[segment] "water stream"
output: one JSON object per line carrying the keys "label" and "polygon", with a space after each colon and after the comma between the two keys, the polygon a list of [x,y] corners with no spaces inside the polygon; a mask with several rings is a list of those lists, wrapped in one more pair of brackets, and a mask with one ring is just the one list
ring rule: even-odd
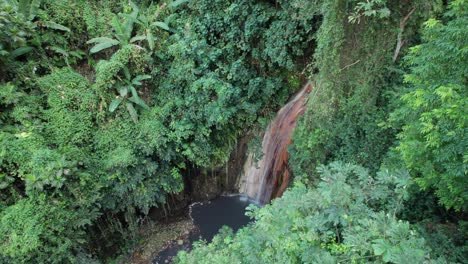
{"label": "water stream", "polygon": [[269,125],[263,137],[262,146],[263,155],[260,161],[255,162],[254,155],[250,153],[244,166],[244,171],[239,183],[239,192],[245,194],[250,197],[254,197],[258,203],[263,204],[270,202],[271,199],[281,196],[288,186],[291,174],[288,165],[288,153],[287,148],[291,141],[291,136],[296,125],[296,120],[305,112],[305,101],[312,88],[311,84],[307,84],[304,88],[294,95],[292,99],[284,106],[280,109],[275,118]]}

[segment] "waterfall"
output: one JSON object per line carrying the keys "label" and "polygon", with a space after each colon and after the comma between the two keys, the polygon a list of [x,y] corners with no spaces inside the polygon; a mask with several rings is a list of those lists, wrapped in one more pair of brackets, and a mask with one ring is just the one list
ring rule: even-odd
{"label": "waterfall", "polygon": [[308,83],[304,88],[294,95],[290,101],[280,109],[275,118],[268,126],[262,141],[262,147],[263,157],[256,163],[252,153],[249,154],[243,168],[243,173],[239,182],[239,192],[245,194],[254,199],[261,204],[269,203],[272,198],[280,197],[288,186],[291,174],[288,165],[288,153],[287,148],[291,141],[291,136],[296,124],[297,118],[303,114],[305,110],[305,99],[313,87]]}

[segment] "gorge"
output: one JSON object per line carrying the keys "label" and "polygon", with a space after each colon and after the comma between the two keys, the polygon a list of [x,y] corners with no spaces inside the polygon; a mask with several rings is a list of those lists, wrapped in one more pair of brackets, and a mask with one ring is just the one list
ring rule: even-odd
{"label": "gorge", "polygon": [[102,0],[0,0],[0,264],[47,263],[127,264],[170,263],[181,264],[268,263],[468,263],[468,73],[468,0],[313,0]]}
{"label": "gorge", "polygon": [[[198,197],[203,200],[189,205],[188,215],[195,227],[185,239],[183,243],[171,242],[164,250],[160,251],[152,261],[155,264],[170,262],[175,255],[181,250],[190,250],[192,243],[200,239],[210,242],[215,234],[217,234],[221,227],[226,226],[235,231],[253,221],[245,215],[247,206],[252,203],[261,206],[270,202],[270,200],[281,196],[289,185],[292,175],[288,165],[288,146],[291,142],[291,136],[296,125],[297,119],[304,113],[307,97],[312,89],[312,85],[308,82],[303,88],[291,96],[290,100],[279,110],[262,135],[262,155],[259,161],[255,161],[255,154],[248,151],[240,144],[241,151],[247,151],[240,156],[246,156],[244,164],[237,162],[238,166],[242,166],[242,170],[235,168],[236,184],[234,191],[240,194],[231,194],[229,189],[223,191],[221,186],[218,191],[224,194],[204,202],[202,197]],[[212,174],[208,177],[217,184],[220,179],[227,178],[229,183],[229,173],[223,176]],[[200,186],[197,182],[192,182],[193,185]],[[204,191],[192,190],[198,193]],[[225,188],[230,184],[224,184]],[[232,158],[229,163],[233,163]]]}

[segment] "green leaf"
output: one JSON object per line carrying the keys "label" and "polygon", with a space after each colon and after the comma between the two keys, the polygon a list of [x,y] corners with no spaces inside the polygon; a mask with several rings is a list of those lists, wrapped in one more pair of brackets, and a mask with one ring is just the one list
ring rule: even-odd
{"label": "green leaf", "polygon": [[161,28],[167,31],[171,31],[170,30],[169,26],[166,23],[158,21],[153,23],[152,22],[152,26],[156,26]]}
{"label": "green leaf", "polygon": [[140,75],[136,76],[132,81],[132,84],[135,85],[142,85],[141,81],[144,80],[149,79],[152,77],[149,75]]}
{"label": "green leaf", "polygon": [[138,122],[138,116],[136,111],[132,104],[132,103],[127,102],[129,103],[126,103],[126,106],[129,113],[133,121],[136,123]]}
{"label": "green leaf", "polygon": [[109,109],[110,112],[114,112],[120,104],[122,101],[122,99],[118,98],[114,99],[110,104]]}
{"label": "green leaf", "polygon": [[154,50],[155,44],[154,37],[150,31],[148,31],[146,36],[146,40],[147,39],[150,50]]}
{"label": "green leaf", "polygon": [[144,14],[140,14],[140,15],[136,21],[135,22],[140,25],[144,27],[145,28],[147,28],[147,26],[149,23],[148,17]]}
{"label": "green leaf", "polygon": [[137,92],[135,88],[136,87],[130,86],[129,88],[131,92],[133,97],[139,97]]}
{"label": "green leaf", "polygon": [[378,240],[374,240],[375,244],[372,244],[372,247],[375,255],[382,256],[384,261],[389,263],[391,255],[391,251],[390,250],[392,246],[382,239],[376,239]]}
{"label": "green leaf", "polygon": [[129,3],[132,8],[132,14],[131,12],[130,16],[135,19],[138,17],[139,9],[137,5],[131,1],[129,1]]}
{"label": "green leaf", "polygon": [[149,108],[145,102],[144,100],[139,97],[135,97],[131,96],[133,97],[128,98],[128,100],[138,105],[147,110],[149,110]]}
{"label": "green leaf", "polygon": [[119,41],[125,44],[128,44],[123,42],[125,42],[125,33],[121,23],[117,15],[114,15],[111,22],[115,32],[115,35]]}
{"label": "green leaf", "polygon": [[127,17],[124,30],[125,35],[124,35],[127,40],[129,40],[131,37],[134,27],[134,22],[136,21],[136,17],[126,15],[126,19]]}
{"label": "green leaf", "polygon": [[19,0],[17,7],[18,13],[19,13],[23,15],[25,19],[29,19],[29,13],[30,9],[29,4],[29,0]]}
{"label": "green leaf", "polygon": [[386,8],[382,8],[380,11],[380,18],[384,18],[389,17],[391,13],[389,9],[385,7]]}
{"label": "green leaf", "polygon": [[131,79],[131,75],[129,70],[127,66],[124,66],[123,69],[124,74],[126,79],[129,80]]}
{"label": "green leaf", "polygon": [[102,42],[104,43],[100,43],[94,46],[90,51],[91,54],[96,53],[102,50],[109,48],[118,44],[118,41],[117,44],[114,42]]}
{"label": "green leaf", "polygon": [[146,38],[147,37],[143,35],[140,35],[136,36],[130,39],[130,43],[132,43],[138,41],[145,40]]}
{"label": "green leaf", "polygon": [[31,21],[35,18],[39,9],[40,3],[41,5],[41,0],[32,0],[29,10],[29,18],[27,18]]}
{"label": "green leaf", "polygon": [[123,86],[119,88],[119,93],[121,97],[126,97],[128,93],[128,88],[127,86]]}
{"label": "green leaf", "polygon": [[96,37],[98,38],[93,38],[87,41],[86,44],[98,43],[113,42],[117,43],[118,45],[119,41],[111,38],[105,37]]}
{"label": "green leaf", "polygon": [[191,0],[175,0],[177,1],[173,1],[170,5],[170,7],[177,7],[190,1]]}
{"label": "green leaf", "polygon": [[50,48],[50,49],[64,56],[68,57],[69,55],[67,51],[59,47],[53,46],[51,47]]}
{"label": "green leaf", "polygon": [[72,31],[69,28],[59,24],[52,21],[45,21],[44,23],[45,27],[53,29],[58,30],[69,32]]}
{"label": "green leaf", "polygon": [[83,52],[81,51],[73,51],[69,52],[70,55],[79,59],[82,59],[83,57]]}
{"label": "green leaf", "polygon": [[11,52],[10,51],[10,56],[13,58],[15,58],[25,54],[31,51],[32,49],[32,47],[26,46],[22,47],[20,47]]}

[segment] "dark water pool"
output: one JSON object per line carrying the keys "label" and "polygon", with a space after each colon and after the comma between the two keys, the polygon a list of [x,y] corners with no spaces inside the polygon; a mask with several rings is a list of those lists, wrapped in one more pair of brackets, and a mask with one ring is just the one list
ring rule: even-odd
{"label": "dark water pool", "polygon": [[250,218],[245,215],[245,209],[251,202],[243,196],[221,196],[212,201],[199,204],[192,205],[191,215],[195,225],[199,228],[199,233],[202,238],[210,242],[212,239],[218,232],[221,227],[225,225],[230,227],[235,231],[250,222]]}
{"label": "dark water pool", "polygon": [[153,262],[155,264],[166,263],[170,263],[172,258],[176,255],[179,250],[190,250],[192,243],[200,239],[203,239],[210,242],[222,226],[229,226],[235,231],[249,223],[251,219],[245,215],[245,208],[253,202],[245,196],[235,195],[230,196],[221,196],[209,202],[197,203],[191,205],[191,216],[197,228],[196,232],[193,232],[188,238],[188,242],[181,245],[175,242],[173,244],[157,255]]}

